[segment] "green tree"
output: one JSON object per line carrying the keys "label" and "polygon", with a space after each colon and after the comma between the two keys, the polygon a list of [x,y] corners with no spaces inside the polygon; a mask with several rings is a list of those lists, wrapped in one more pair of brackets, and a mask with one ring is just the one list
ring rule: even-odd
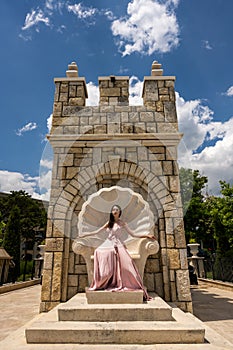
{"label": "green tree", "polygon": [[8,221],[6,225],[6,228],[3,242],[3,246],[10,256],[12,257],[15,264],[16,274],[16,276],[18,276],[20,272],[20,210],[17,205],[14,205],[11,209]]}
{"label": "green tree", "polygon": [[199,242],[204,239],[206,232],[206,213],[204,201],[205,198],[203,192],[204,188],[208,181],[208,177],[200,175],[199,170],[196,170],[181,168],[180,173],[181,197],[184,210],[184,224],[187,242],[195,241]]}
{"label": "green tree", "polygon": [[2,215],[0,211],[0,248],[3,244],[4,230],[6,225],[4,221],[2,219]]}
{"label": "green tree", "polygon": [[180,179],[181,192],[181,196],[182,200],[184,214],[187,210],[188,209],[189,203],[192,197],[193,189],[193,182],[194,178],[193,177],[193,173],[192,169],[187,169],[182,167],[179,171]]}
{"label": "green tree", "polygon": [[45,230],[46,223],[46,219],[47,215],[45,210],[36,200],[32,199],[30,195],[24,191],[12,191],[10,195],[5,199],[0,201],[0,209],[3,215],[3,219],[6,223],[10,214],[11,208],[17,205],[20,211],[20,230],[21,238],[25,240],[34,239],[36,230]]}
{"label": "green tree", "polygon": [[[11,221],[12,209],[16,207],[18,208],[18,214],[17,223],[19,223],[19,231],[20,243],[24,243],[25,248],[24,253],[26,254],[28,253],[27,249],[33,249],[36,240],[40,241],[44,238],[46,229],[46,223],[47,215],[43,205],[34,199],[30,198],[32,197],[24,191],[13,191],[6,197],[0,199],[0,210],[2,214],[2,219],[6,226],[5,234],[9,235],[9,225],[12,225]],[[31,254],[26,257],[30,258]],[[38,237],[40,233],[41,237]],[[6,238],[7,242],[8,240],[7,236]],[[18,248],[15,249],[18,251]],[[4,234],[3,239],[4,241]],[[20,255],[20,248],[19,253]]]}
{"label": "green tree", "polygon": [[233,256],[233,203],[233,186],[232,186],[224,181],[220,181],[221,191],[222,197],[209,197],[206,203],[207,209],[210,215],[211,219],[211,226],[216,244],[217,256],[222,257],[228,255]]}

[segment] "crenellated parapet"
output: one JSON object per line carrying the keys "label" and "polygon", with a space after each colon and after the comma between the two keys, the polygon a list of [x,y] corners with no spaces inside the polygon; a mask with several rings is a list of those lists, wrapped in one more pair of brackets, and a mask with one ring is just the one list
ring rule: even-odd
{"label": "crenellated parapet", "polygon": [[129,77],[127,76],[114,76],[112,75],[108,77],[98,77],[99,83],[100,100],[99,103],[101,105],[128,105],[129,103]]}

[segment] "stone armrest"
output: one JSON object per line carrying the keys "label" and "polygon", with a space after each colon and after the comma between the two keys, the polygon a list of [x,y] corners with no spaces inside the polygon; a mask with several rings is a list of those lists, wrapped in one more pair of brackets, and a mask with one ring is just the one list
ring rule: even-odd
{"label": "stone armrest", "polygon": [[[146,261],[149,255],[156,254],[159,250],[159,245],[157,241],[146,238],[134,238],[125,243],[127,249],[131,257],[134,261],[142,278],[143,278]],[[75,254],[79,254],[83,257],[86,263],[89,283],[90,284],[93,278],[94,263],[93,258],[94,260],[94,254],[95,248],[87,245],[85,239],[77,238],[73,243],[72,248]]]}

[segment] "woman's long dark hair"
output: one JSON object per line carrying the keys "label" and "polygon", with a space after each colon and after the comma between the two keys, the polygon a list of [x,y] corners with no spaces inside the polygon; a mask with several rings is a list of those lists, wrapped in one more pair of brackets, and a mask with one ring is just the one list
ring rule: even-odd
{"label": "woman's long dark hair", "polygon": [[116,207],[118,208],[120,212],[119,213],[119,218],[121,215],[122,211],[120,206],[118,205],[113,205],[111,209],[109,220],[107,227],[110,228],[112,228],[114,224],[115,220],[114,221],[114,217],[112,213],[113,208]]}

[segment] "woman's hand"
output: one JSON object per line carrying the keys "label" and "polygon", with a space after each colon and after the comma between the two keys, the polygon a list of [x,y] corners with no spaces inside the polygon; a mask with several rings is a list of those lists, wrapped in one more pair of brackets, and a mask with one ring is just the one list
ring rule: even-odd
{"label": "woman's hand", "polygon": [[152,240],[156,240],[155,236],[151,234],[147,235],[144,236],[144,237]]}

